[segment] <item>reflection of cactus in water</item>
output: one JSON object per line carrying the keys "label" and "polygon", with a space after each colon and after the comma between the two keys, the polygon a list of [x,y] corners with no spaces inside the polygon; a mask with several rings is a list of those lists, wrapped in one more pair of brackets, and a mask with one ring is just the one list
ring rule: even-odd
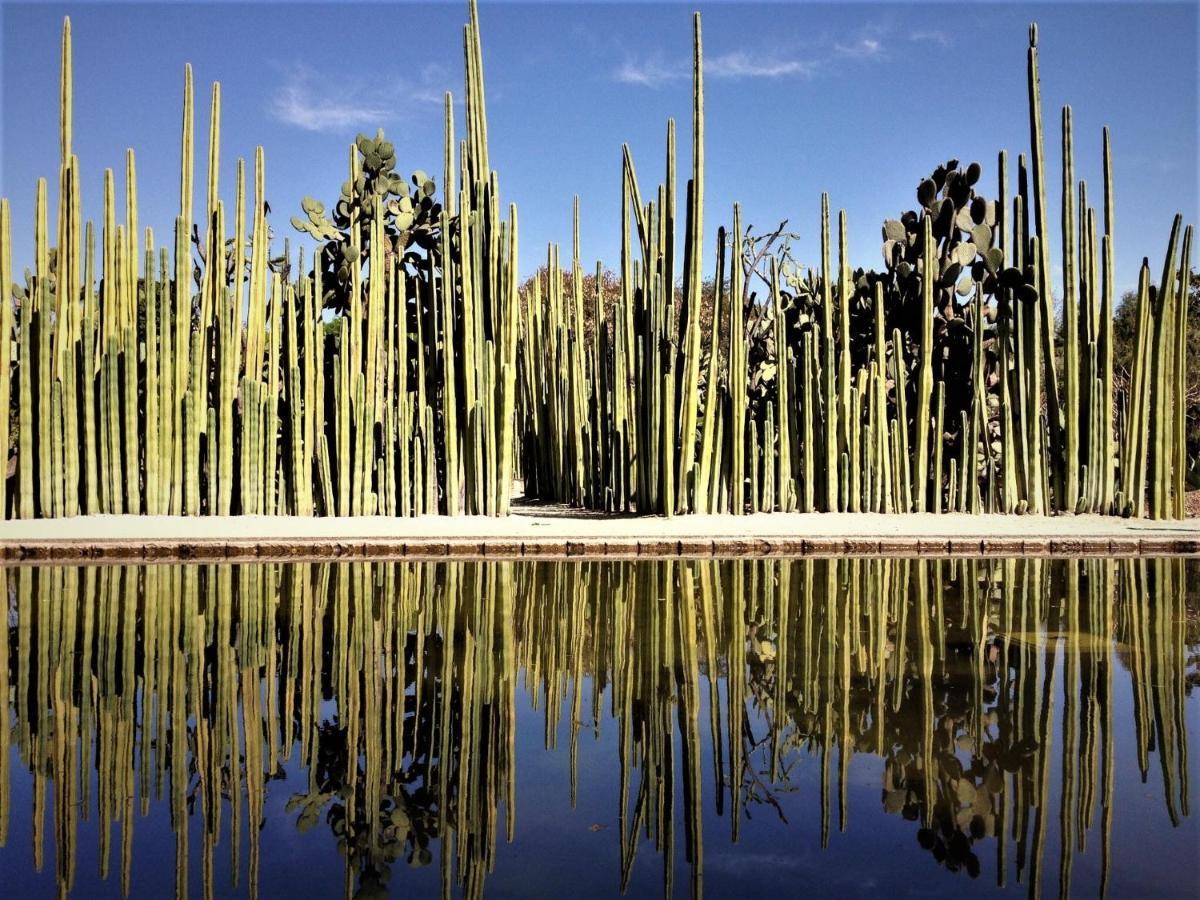
{"label": "reflection of cactus in water", "polygon": [[[1116,767],[1114,740],[1130,724],[1143,779],[1157,760],[1167,822],[1178,824],[1189,813],[1185,693],[1197,650],[1195,597],[1184,593],[1188,563],[1176,560],[805,560],[740,561],[293,564],[0,569],[11,603],[7,639],[0,642],[0,690],[15,726],[0,730],[0,845],[10,827],[11,747],[32,779],[34,860],[44,860],[45,805],[53,806],[56,877],[65,892],[76,886],[81,812],[96,812],[102,878],[112,856],[110,828],[120,826],[122,881],[132,877],[134,795],[143,813],[168,797],[180,883],[196,857],[211,885],[217,839],[231,834],[231,871],[255,888],[264,870],[259,830],[269,792],[283,789],[298,828],[331,827],[360,890],[386,885],[395,864],[439,861],[444,882],[477,897],[494,864],[498,833],[514,836],[518,675],[542,713],[547,747],[567,733],[573,801],[585,733],[603,728],[607,705],[617,728],[621,875],[628,885],[643,838],[663,853],[670,894],[676,846],[682,848],[694,894],[703,890],[705,832],[698,798],[711,792],[736,841],[750,816],[796,816],[790,791],[807,758],[820,760],[821,834],[851,830],[848,769],[856,752],[881,759],[882,810],[916,821],[916,839],[947,867],[977,874],[992,852],[998,879],[1016,876],[1042,886],[1045,855],[1060,843],[1060,892],[1067,894],[1077,849],[1098,829],[1102,878],[1109,878]],[[1115,721],[1111,699],[1122,667],[1130,672],[1134,722]],[[305,786],[273,786],[293,765],[308,772]],[[237,857],[247,828],[249,863]]]}

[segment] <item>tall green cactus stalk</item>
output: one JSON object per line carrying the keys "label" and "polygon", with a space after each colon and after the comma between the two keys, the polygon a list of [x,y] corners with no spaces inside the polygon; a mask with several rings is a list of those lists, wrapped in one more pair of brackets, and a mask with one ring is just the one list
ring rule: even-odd
{"label": "tall green cactus stalk", "polygon": [[897,511],[896,487],[892,472],[891,461],[895,451],[892,441],[892,432],[886,412],[887,408],[886,387],[882,367],[876,367],[876,436],[877,446],[875,457],[876,472],[875,477],[879,482],[879,503],[876,511],[889,514]]}
{"label": "tall green cactus stalk", "polygon": [[[603,280],[604,276],[603,263],[596,262],[594,289],[591,293],[594,333],[591,342],[590,372],[591,390],[591,427],[596,445],[594,467],[596,481],[592,493],[594,507],[610,511],[614,508],[614,496],[616,489],[612,473],[611,380],[608,362],[611,350],[610,324],[606,312]],[[511,261],[506,255],[506,267]]]}
{"label": "tall green cactus stalk", "polygon": [[675,378],[672,373],[673,363],[669,353],[669,342],[675,334],[674,310],[676,198],[676,154],[675,123],[673,118],[667,122],[667,160],[666,183],[661,192],[660,245],[662,264],[658,267],[659,315],[661,349],[658,355],[659,369],[657,382],[661,385],[659,404],[661,434],[659,465],[660,482],[659,495],[662,512],[669,516],[674,513],[676,494],[675,474],[676,470],[675,451],[677,444]]}
{"label": "tall green cactus stalk", "polygon": [[981,448],[985,459],[991,458],[990,443],[986,430],[988,416],[986,374],[984,354],[984,331],[986,326],[982,285],[976,283],[972,301],[971,316],[972,338],[972,392],[969,414],[969,420],[959,433],[965,436],[963,440],[960,470],[966,496],[965,507],[972,513],[981,513],[977,471],[977,457]]}
{"label": "tall green cactus stalk", "polygon": [[312,515],[308,509],[307,486],[309,481],[306,464],[305,408],[307,399],[304,390],[304,377],[300,365],[299,341],[302,324],[302,310],[297,310],[297,304],[307,310],[308,299],[302,281],[300,297],[291,296],[285,316],[286,360],[286,380],[284,385],[288,411],[287,472],[289,495],[288,509],[294,515]]}
{"label": "tall green cactus stalk", "polygon": [[[54,474],[52,454],[52,417],[50,413],[50,398],[52,379],[50,292],[51,273],[49,263],[49,249],[47,227],[47,186],[45,178],[39,179],[36,204],[35,269],[31,300],[31,327],[36,342],[30,345],[36,349],[36,381],[33,397],[36,404],[35,416],[37,433],[36,456],[31,462],[36,473],[37,508],[41,516],[50,515]],[[31,377],[35,366],[30,365]]]}
{"label": "tall green cactus stalk", "polygon": [[79,498],[78,489],[79,483],[77,398],[76,385],[76,365],[73,353],[64,348],[62,363],[63,377],[58,383],[62,397],[62,422],[63,494],[61,512],[62,516],[76,516],[79,511]]}
{"label": "tall green cactus stalk", "polygon": [[800,413],[803,425],[802,456],[802,498],[800,506],[802,512],[812,512],[817,510],[816,472],[817,458],[816,429],[820,422],[818,404],[816,351],[811,330],[803,333],[801,348],[802,371],[800,405]]}
{"label": "tall green cactus stalk", "polygon": [[855,427],[848,430],[848,447],[847,454],[849,469],[849,512],[862,512],[865,505],[863,501],[863,472],[864,468],[862,435],[863,427],[862,406],[866,373],[866,369],[858,368],[856,372],[855,383],[851,390],[847,413],[847,421],[853,420]]}
{"label": "tall green cactus stalk", "polygon": [[469,24],[464,31],[464,52],[466,67],[466,140],[461,162],[459,205],[460,240],[463,247],[460,274],[461,294],[445,302],[453,302],[462,325],[460,346],[467,384],[463,400],[466,408],[466,433],[472,445],[463,455],[467,513],[496,515],[507,501],[500,498],[511,490],[510,484],[498,484],[502,447],[515,441],[514,415],[506,415],[505,384],[516,375],[507,370],[516,365],[516,350],[506,342],[517,340],[518,328],[510,326],[518,312],[507,309],[520,301],[503,276],[501,258],[504,251],[497,175],[488,165],[486,110],[477,5],[471,0]]}
{"label": "tall green cactus stalk", "polygon": [[[1047,488],[1050,478],[1049,467],[1046,462],[1044,436],[1047,431],[1042,422],[1041,407],[1043,366],[1041,356],[1043,348],[1042,333],[1053,325],[1042,321],[1042,308],[1037,297],[1023,300],[1022,318],[1025,325],[1023,358],[1025,369],[1023,376],[1027,385],[1025,414],[1030,465],[1028,511],[1035,514],[1047,513],[1049,498]],[[1029,240],[1033,284],[1041,284],[1040,240],[1032,236]]]}
{"label": "tall green cactus stalk", "polygon": [[1175,256],[1183,217],[1176,215],[1172,228],[1155,307],[1150,314],[1153,321],[1153,347],[1150,357],[1150,377],[1148,411],[1150,421],[1149,434],[1150,493],[1149,514],[1152,519],[1167,518],[1171,513],[1172,468],[1175,460],[1173,444],[1175,420],[1173,405],[1175,401],[1175,356],[1176,304],[1186,300],[1176,289]]}
{"label": "tall green cactus stalk", "polygon": [[186,404],[190,398],[190,369],[192,334],[192,302],[190,289],[192,266],[189,240],[193,222],[192,212],[194,189],[194,99],[192,70],[190,64],[185,67],[181,141],[180,214],[175,223],[174,284],[173,296],[175,333],[174,350],[175,369],[174,373],[173,428],[174,441],[172,465],[174,480],[170,513],[178,515],[188,512],[187,501],[189,494],[191,465],[188,460],[192,447],[189,429],[185,428]]}
{"label": "tall green cactus stalk", "polygon": [[722,318],[726,305],[723,301],[725,290],[726,232],[721,226],[717,233],[715,271],[709,353],[705,383],[705,401],[699,464],[699,472],[696,511],[702,513],[711,513],[715,512],[720,473],[714,457],[721,447],[715,436],[718,428],[722,394],[719,385],[720,340]]}
{"label": "tall green cactus stalk", "polygon": [[[1013,338],[1012,342],[1013,360],[1010,378],[1011,388],[1011,418],[1017,461],[1017,474],[1020,484],[1014,511],[1020,513],[1029,511],[1035,477],[1034,467],[1044,462],[1031,454],[1035,428],[1028,415],[1030,405],[1028,401],[1031,385],[1028,376],[1028,361],[1034,350],[1028,346],[1027,333],[1030,329],[1030,312],[1026,301],[1027,293],[1016,284],[1003,286],[1001,297],[1010,314]],[[1029,244],[1026,225],[1027,207],[1026,203],[1027,185],[1025,158],[1023,154],[1018,156],[1018,193],[1013,199],[1012,234],[1009,263],[1025,280],[1026,276],[1025,258]]]}
{"label": "tall green cactus stalk", "polygon": [[827,193],[823,193],[821,203],[821,348],[820,361],[821,383],[821,401],[824,420],[822,424],[822,438],[824,470],[822,477],[825,485],[824,498],[824,511],[834,512],[839,510],[839,445],[837,375],[835,367],[835,343],[833,325],[832,275],[830,269],[830,245],[829,198]]}
{"label": "tall green cactus stalk", "polygon": [[502,331],[498,345],[501,355],[500,375],[501,385],[500,413],[496,440],[498,444],[499,460],[496,489],[498,494],[498,502],[494,512],[499,515],[507,515],[510,511],[514,458],[514,422],[516,397],[517,353],[521,306],[518,291],[518,217],[516,204],[510,204],[507,231],[508,237],[503,284],[504,294]]}
{"label": "tall green cactus stalk", "polygon": [[[265,412],[264,416],[265,424],[264,437],[266,458],[264,475],[265,479],[263,513],[270,515],[276,514],[278,498],[278,444],[279,429],[278,412],[282,369],[280,357],[284,292],[281,277],[274,273],[272,284],[270,341],[269,345],[267,393],[264,399]],[[222,260],[222,273],[226,269]]]}
{"label": "tall green cactus stalk", "polygon": [[[933,327],[934,285],[937,264],[931,217],[926,214],[922,220],[922,259],[920,323],[916,393],[917,405],[912,452],[912,512],[922,512],[926,510],[929,487],[929,470],[930,404],[933,393]],[[941,473],[934,473],[939,479]],[[937,439],[940,446],[940,435]]]}
{"label": "tall green cactus stalk", "polygon": [[1105,126],[1103,133],[1104,205],[1104,234],[1102,242],[1102,277],[1100,325],[1099,336],[1100,347],[1099,351],[1103,391],[1100,420],[1103,434],[1102,447],[1103,459],[1102,488],[1100,498],[1100,513],[1113,514],[1116,500],[1115,464],[1116,444],[1110,417],[1115,409],[1113,355],[1114,280],[1115,226],[1111,146],[1109,130]]}
{"label": "tall green cactus stalk", "polygon": [[883,285],[876,281],[873,294],[874,332],[874,355],[871,378],[873,388],[874,406],[873,424],[876,440],[875,451],[875,478],[878,484],[877,495],[872,511],[893,513],[890,431],[888,426],[886,377],[887,361]]}
{"label": "tall green cactus stalk", "polygon": [[84,310],[79,329],[81,346],[79,379],[82,385],[84,478],[86,482],[83,511],[88,514],[95,514],[102,511],[99,489],[99,435],[95,400],[96,374],[99,365],[96,344],[96,326],[97,316],[94,286],[94,268],[95,246],[93,226],[89,221],[86,227],[85,245]]}
{"label": "tall green cactus stalk", "polygon": [[[847,454],[852,440],[859,427],[859,423],[851,418],[851,360],[849,311],[852,300],[851,272],[848,257],[847,221],[845,211],[840,209],[838,218],[839,232],[838,254],[839,258],[838,295],[838,327],[836,337],[838,348],[837,394],[838,400],[837,429],[839,455]],[[855,511],[854,493],[849,484],[843,482],[840,487],[839,506],[840,511]],[[852,453],[849,464],[853,471],[858,466]]]}
{"label": "tall green cactus stalk", "polygon": [[896,422],[896,433],[893,438],[897,455],[898,464],[895,468],[893,482],[898,494],[897,509],[907,513],[913,511],[914,498],[912,453],[909,435],[907,409],[907,374],[903,351],[904,343],[901,331],[897,328],[892,331],[892,374],[895,387]]}
{"label": "tall green cactus stalk", "polygon": [[18,416],[18,490],[17,513],[20,518],[29,519],[35,516],[33,465],[34,453],[34,426],[32,392],[31,340],[33,311],[33,304],[22,304],[18,324],[19,333],[18,358],[19,367],[17,373],[19,397]]}
{"label": "tall green cactus stalk", "polygon": [[[56,375],[61,381],[64,376],[62,365],[64,353],[71,345],[73,340],[71,321],[75,308],[75,288],[78,282],[77,258],[78,244],[76,229],[80,210],[76,203],[77,173],[72,167],[72,126],[73,86],[71,27],[69,17],[63,23],[60,50],[60,154],[57,229],[55,329],[52,351],[56,362]],[[0,288],[7,292],[12,281],[4,281]]]}
{"label": "tall green cactus stalk", "polygon": [[1074,174],[1071,107],[1064,106],[1062,114],[1062,222],[1064,347],[1065,453],[1065,493],[1060,500],[1059,508],[1074,513],[1080,498],[1079,470],[1080,466],[1080,438],[1082,427],[1080,388],[1081,374],[1079,320],[1079,300],[1076,282],[1074,188]]}
{"label": "tall green cactus stalk", "polygon": [[155,282],[154,275],[155,262],[152,231],[147,227],[145,236],[144,291],[145,320],[144,369],[139,375],[144,385],[145,471],[145,513],[152,515],[161,514],[160,503],[160,483],[159,414],[158,408],[159,386],[158,356],[159,342],[158,325],[160,318],[159,302],[162,294],[161,285]]}
{"label": "tall green cactus stalk", "polygon": [[118,276],[120,280],[121,309],[118,320],[120,338],[122,385],[123,432],[125,507],[129,514],[143,513],[141,501],[141,437],[138,425],[139,393],[138,382],[139,349],[137,335],[137,306],[138,232],[136,218],[136,173],[133,150],[128,150],[126,157],[126,217],[123,242],[118,231]]}
{"label": "tall green cactus stalk", "polygon": [[[1001,286],[997,294],[996,319],[996,352],[999,369],[998,390],[998,409],[1001,447],[1000,462],[1002,477],[1002,512],[1015,513],[1023,482],[1017,447],[1013,409],[1012,375],[1013,371],[1013,300],[1011,288]],[[1010,264],[1007,212],[1008,206],[1008,158],[1006,149],[998,153],[998,189],[996,233],[1001,268],[1006,269]]]}
{"label": "tall green cactus stalk", "polygon": [[694,480],[699,398],[699,379],[701,348],[700,324],[702,285],[704,170],[703,62],[701,20],[698,12],[693,17],[692,168],[691,178],[688,183],[684,259],[684,281],[683,304],[680,317],[680,350],[675,364],[682,381],[679,396],[681,415],[677,454],[679,458],[677,484],[679,499],[675,511],[688,512],[696,510],[698,493]]}
{"label": "tall green cactus stalk", "polygon": [[[1105,426],[1100,422],[1103,387],[1101,382],[1100,349],[1101,312],[1099,260],[1096,226],[1096,210],[1089,206],[1086,213],[1084,243],[1086,247],[1086,300],[1085,309],[1087,314],[1085,370],[1086,376],[1086,408],[1081,410],[1082,436],[1089,475],[1084,498],[1085,511],[1094,512],[1099,510],[1103,483]],[[1080,181],[1081,198],[1087,196],[1085,183]]]}
{"label": "tall green cactus stalk", "polygon": [[[2,298],[0,305],[0,412],[0,447],[7,468],[11,438],[10,425],[13,330],[13,308],[10,295],[12,282],[11,225],[11,212],[8,198],[0,198],[0,291]],[[9,503],[7,475],[0,483],[0,519],[7,518]]]}
{"label": "tall green cactus stalk", "polygon": [[[51,347],[56,377],[62,393],[61,411],[64,442],[71,441],[62,447],[62,496],[60,515],[75,516],[79,508],[78,452],[74,440],[77,430],[77,395],[74,364],[80,282],[80,230],[82,210],[78,160],[72,152],[73,85],[71,27],[67,18],[62,30],[60,69],[60,160],[56,255],[54,328]],[[11,281],[0,278],[0,288],[6,305],[11,301],[7,294]]]}
{"label": "tall green cactus stalk", "polygon": [[63,481],[62,477],[63,465],[62,402],[62,382],[56,379],[51,386],[51,400],[49,408],[49,416],[51,428],[51,443],[48,448],[51,459],[50,465],[51,479],[50,489],[51,493],[51,505],[46,514],[49,517],[60,517],[64,515],[63,504]]}
{"label": "tall green cactus stalk", "polygon": [[[206,256],[208,264],[201,284],[200,317],[196,340],[192,346],[192,369],[190,382],[194,407],[192,421],[195,426],[189,451],[198,460],[203,440],[207,464],[206,470],[201,477],[203,485],[197,485],[192,514],[200,514],[206,498],[210,512],[218,506],[219,486],[223,477],[219,465],[220,460],[218,426],[209,429],[208,397],[213,356],[221,353],[218,317],[225,293],[225,240],[223,203],[217,197],[217,149],[210,133],[210,160],[209,193],[211,204]],[[211,132],[219,132],[219,88],[214,87]]]}
{"label": "tall green cactus stalk", "polygon": [[1185,515],[1185,476],[1187,463],[1186,450],[1187,360],[1187,323],[1191,270],[1191,249],[1193,228],[1190,224],[1184,232],[1179,271],[1179,282],[1176,291],[1174,365],[1175,382],[1173,386],[1174,420],[1173,470],[1171,518],[1182,519]]}
{"label": "tall green cactus stalk", "polygon": [[[572,464],[570,497],[577,504],[585,503],[590,483],[591,461],[591,443],[585,439],[587,420],[586,410],[589,387],[584,368],[585,355],[583,273],[580,258],[579,219],[579,199],[576,195],[573,206],[573,229],[571,273],[572,281],[568,351],[569,418],[571,439],[569,456]],[[673,139],[669,143],[670,168],[674,165]],[[662,441],[668,440],[664,428]]]}
{"label": "tall green cactus stalk", "polygon": [[745,437],[747,426],[747,369],[743,295],[743,235],[740,206],[735,203],[733,211],[730,293],[729,364],[728,376],[732,410],[729,439],[732,453],[730,475],[730,512],[736,515],[744,514],[745,480]]}
{"label": "tall green cactus stalk", "polygon": [[1063,490],[1063,468],[1065,449],[1063,445],[1063,423],[1054,349],[1054,317],[1048,237],[1049,219],[1046,195],[1039,66],[1037,47],[1038,37],[1037,24],[1033,23],[1029,29],[1029,47],[1027,53],[1027,79],[1028,83],[1034,200],[1033,209],[1039,252],[1036,262],[1039,278],[1036,284],[1040,306],[1040,317],[1045,326],[1041,330],[1044,375],[1038,379],[1044,382],[1050,439],[1049,448],[1053,481],[1056,492]]}
{"label": "tall green cactus stalk", "polygon": [[939,380],[934,384],[933,417],[933,440],[931,474],[932,486],[930,494],[930,511],[939,514],[943,512],[943,493],[944,477],[943,454],[944,442],[941,437],[944,433],[945,401],[944,381]]}
{"label": "tall green cactus stalk", "polygon": [[796,502],[796,490],[791,457],[791,411],[794,406],[791,386],[790,365],[788,358],[788,342],[776,259],[771,259],[771,291],[775,346],[778,359],[775,416],[778,426],[778,449],[768,446],[765,451],[778,456],[778,480],[777,493],[779,510],[785,512],[794,511]]}
{"label": "tall green cactus stalk", "polygon": [[[234,229],[234,266],[235,288],[232,292],[226,290],[223,276],[220,290],[215,300],[218,313],[216,351],[218,382],[216,391],[217,433],[214,437],[216,446],[216,515],[230,515],[233,505],[234,414],[237,374],[240,368],[242,279],[244,268],[244,165],[242,160],[238,160],[236,175]],[[216,256],[223,264],[225,255],[223,251]]]}

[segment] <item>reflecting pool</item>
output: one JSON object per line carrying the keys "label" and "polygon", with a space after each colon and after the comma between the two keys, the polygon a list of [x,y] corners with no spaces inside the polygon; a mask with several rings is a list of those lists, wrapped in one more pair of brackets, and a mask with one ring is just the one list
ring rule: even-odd
{"label": "reflecting pool", "polygon": [[564,896],[752,896],[1003,893],[1013,896],[1194,896],[1200,883],[1196,737],[1200,726],[1200,565],[1194,560],[771,560],[307,563],[0,568],[8,631],[0,646],[0,894],[7,896]]}

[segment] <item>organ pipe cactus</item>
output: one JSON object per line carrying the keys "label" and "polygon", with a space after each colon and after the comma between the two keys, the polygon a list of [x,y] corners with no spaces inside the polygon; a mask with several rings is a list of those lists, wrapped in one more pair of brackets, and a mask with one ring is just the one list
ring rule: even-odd
{"label": "organ pipe cactus", "polygon": [[[1083,183],[1075,178],[1071,109],[1063,112],[1063,243],[1066,341],[1061,376],[1055,359],[1042,125],[1036,31],[1031,29],[1029,67],[1032,164],[1020,155],[1016,196],[1009,195],[1007,153],[998,156],[998,199],[989,199],[978,188],[982,166],[948,161],[917,189],[922,209],[884,223],[884,272],[847,271],[844,214],[839,215],[838,271],[833,272],[827,196],[822,198],[821,266],[808,283],[788,275],[786,291],[762,275],[767,305],[751,301],[753,271],[734,265],[726,285],[723,238],[718,241],[718,274],[713,292],[713,331],[733,337],[726,359],[711,349],[703,383],[704,407],[695,463],[670,457],[670,443],[641,440],[642,485],[633,504],[644,511],[661,510],[672,479],[663,466],[678,474],[673,510],[688,509],[684,474],[694,465],[708,487],[693,509],[743,511],[743,488],[751,509],[789,509],[787,478],[796,478],[799,509],[953,509],[1020,512],[1132,510],[1115,476],[1139,467],[1127,462],[1109,421],[1115,395],[1111,358],[1112,185],[1108,131],[1104,135],[1104,235]],[[653,340],[640,339],[637,374],[618,394],[639,396],[649,426],[661,433],[678,407],[688,419],[688,394],[673,395],[662,373],[664,346],[675,348],[677,386],[690,383],[690,367],[703,359],[686,330],[676,329],[671,295],[648,272],[671,271],[672,167],[657,200],[643,205],[627,147],[623,175],[623,301]],[[611,402],[604,387],[590,375],[582,388],[593,411]],[[736,221],[731,258],[740,262],[751,256],[749,237]],[[595,429],[582,446],[559,448],[572,458],[598,450]],[[1178,459],[1177,426],[1160,429]],[[1177,329],[1157,338],[1177,356]],[[1177,392],[1178,372],[1173,368],[1160,377]],[[1180,317],[1180,305],[1146,318]],[[762,317],[774,323],[765,338],[755,323]],[[1141,341],[1139,360],[1153,348],[1154,336]],[[1184,463],[1162,463],[1174,480]],[[1168,488],[1173,509],[1183,489]],[[1148,437],[1141,458],[1155,458]],[[1147,403],[1135,397],[1143,421]],[[599,357],[591,372],[606,368]]]}
{"label": "organ pipe cactus", "polygon": [[998,197],[983,194],[980,164],[948,160],[917,188],[920,208],[883,223],[883,270],[851,269],[845,212],[839,212],[835,267],[828,194],[821,197],[820,264],[804,274],[782,249],[766,256],[737,203],[731,228],[716,230],[714,284],[703,284],[705,175],[702,31],[694,17],[690,172],[677,186],[675,126],[668,122],[664,183],[643,194],[628,146],[623,151],[620,284],[585,291],[577,205],[569,273],[552,246],[544,275],[521,293],[516,207],[504,209],[489,158],[478,12],[473,2],[464,35],[465,123],[460,141],[447,95],[441,188],[423,170],[400,178],[395,147],[379,132],[348,145],[347,182],[331,207],[306,197],[293,224],[318,245],[315,255],[271,246],[263,149],[255,150],[252,186],[239,159],[231,207],[220,193],[220,85],[211,88],[205,200],[194,214],[194,85],[185,67],[178,214],[165,248],[139,223],[136,157],[126,156],[123,204],[113,171],[103,173],[101,222],[82,221],[82,169],[74,152],[70,23],[62,33],[57,197],[42,179],[35,192],[34,261],[23,285],[14,284],[9,204],[0,202],[0,401],[15,405],[15,435],[4,422],[5,447],[16,450],[15,495],[0,497],[4,515],[27,517],[99,513],[363,515],[506,514],[518,476],[529,494],[605,510],[676,513],[760,510],[1091,512],[1177,517],[1183,515],[1186,306],[1192,232],[1176,217],[1158,284],[1141,269],[1133,372],[1123,393],[1113,372],[1114,196],[1110,134],[1103,133],[1103,211],[1092,207],[1075,167],[1072,110],[1063,109],[1062,173],[1063,361],[1056,363],[1037,37],[1032,28],[1027,61],[1031,153],[1018,155],[1016,189],[1010,195],[1007,153],[999,154]]}
{"label": "organ pipe cactus", "polygon": [[[58,222],[52,228],[47,185],[38,188],[35,267],[14,321],[6,302],[0,324],[17,342],[0,338],[0,396],[18,379],[18,491],[12,514],[30,517],[104,511],[141,513],[334,512],[327,489],[343,495],[340,511],[420,513],[454,510],[434,429],[451,437],[451,461],[460,445],[473,444],[469,512],[506,512],[511,478],[513,383],[518,327],[515,208],[510,208],[511,224],[499,222],[495,176],[487,167],[477,15],[473,5],[466,35],[469,151],[460,159],[449,127],[445,159],[462,162],[472,232],[463,243],[472,256],[435,269],[438,293],[422,292],[413,310],[405,296],[410,280],[398,258],[368,244],[370,275],[351,280],[358,291],[340,333],[335,403],[326,419],[324,359],[331,339],[317,307],[323,297],[321,271],[285,284],[277,273],[283,257],[274,257],[268,239],[262,149],[256,155],[249,235],[245,230],[244,165],[238,161],[233,241],[226,243],[226,209],[219,195],[220,87],[212,88],[207,181],[196,297],[192,287],[193,95],[191,68],[185,69],[179,216],[175,221],[174,266],[165,250],[156,276],[153,236],[137,226],[137,188],[133,152],[127,156],[124,222],[119,221],[113,174],[105,173],[101,265],[93,267],[93,226],[81,223],[79,173],[71,142],[71,38],[69,21],[63,29]],[[469,437],[443,422],[442,387],[465,349],[478,358],[469,371],[478,401],[461,417],[471,423]],[[5,201],[0,224],[0,282],[6,300],[12,287],[10,213]],[[363,140],[361,170],[377,176],[388,172],[389,147]],[[430,178],[416,178],[416,210],[438,221]],[[352,218],[378,235],[380,219],[357,210]],[[339,454],[321,453],[327,434],[338,438]],[[398,203],[389,220],[406,224],[407,205]],[[374,433],[385,423],[383,444]]]}
{"label": "organ pipe cactus", "polygon": [[[1039,239],[1039,255],[1036,261],[1039,277],[1036,287],[1039,299],[1041,318],[1046,325],[1041,334],[1046,402],[1050,438],[1049,452],[1056,492],[1062,490],[1063,448],[1063,423],[1054,349],[1052,292],[1049,244],[1046,240],[1049,227],[1049,215],[1047,210],[1038,50],[1038,27],[1034,22],[1029,29],[1029,47],[1027,53],[1027,74],[1030,121],[1030,138],[1032,147],[1033,207],[1035,231]],[[1063,187],[1065,191],[1073,190],[1071,185]],[[1069,499],[1069,491],[1064,495],[1064,500]]]}

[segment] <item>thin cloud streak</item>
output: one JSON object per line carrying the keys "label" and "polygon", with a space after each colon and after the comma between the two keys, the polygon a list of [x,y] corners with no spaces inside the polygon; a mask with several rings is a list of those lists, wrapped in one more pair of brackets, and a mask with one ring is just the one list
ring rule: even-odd
{"label": "thin cloud streak", "polygon": [[[735,80],[760,78],[773,79],[788,77],[811,77],[819,66],[815,61],[754,56],[744,51],[735,51],[704,59],[704,74],[711,79]],[[683,61],[669,64],[658,58],[641,60],[628,59],[613,72],[613,79],[620,83],[656,88],[672,82],[690,79],[692,74],[691,64]]]}
{"label": "thin cloud streak", "polygon": [[285,80],[271,101],[270,112],[277,121],[312,132],[344,131],[363,126],[375,126],[401,118],[414,106],[428,107],[443,103],[444,92],[434,85],[445,80],[444,72],[437,66],[427,67],[422,71],[419,84],[400,79],[393,81],[390,85],[371,88],[361,85],[338,85],[336,89],[323,86],[330,81],[306,66],[290,66],[286,73]]}
{"label": "thin cloud streak", "polygon": [[[840,60],[873,61],[886,58],[887,53],[881,38],[872,34],[876,29],[869,29],[867,35],[848,42],[823,42],[824,50],[804,59],[780,52],[757,53],[745,50],[736,50],[705,57],[704,70],[707,78],[730,80],[796,78],[811,78],[823,69]],[[612,72],[612,79],[619,83],[652,88],[690,79],[692,73],[691,62],[683,59],[667,60],[660,54],[641,58],[629,57]]]}
{"label": "thin cloud streak", "polygon": [[752,57],[743,51],[736,51],[705,60],[704,71],[709,77],[734,79],[745,78],[775,78],[791,76],[809,77],[816,69],[816,63],[810,61],[765,59]]}
{"label": "thin cloud streak", "polygon": [[942,47],[948,47],[952,44],[949,36],[944,32],[936,30],[931,31],[913,31],[908,36],[909,40],[915,42],[925,42],[934,43]]}
{"label": "thin cloud streak", "polygon": [[862,38],[850,44],[835,44],[835,50],[839,55],[854,59],[870,59],[880,57],[883,53],[883,45],[877,38]]}
{"label": "thin cloud streak", "polygon": [[669,66],[657,59],[643,60],[627,59],[613,74],[614,79],[620,83],[656,88],[669,82],[686,78],[690,76],[690,68],[681,65]]}

